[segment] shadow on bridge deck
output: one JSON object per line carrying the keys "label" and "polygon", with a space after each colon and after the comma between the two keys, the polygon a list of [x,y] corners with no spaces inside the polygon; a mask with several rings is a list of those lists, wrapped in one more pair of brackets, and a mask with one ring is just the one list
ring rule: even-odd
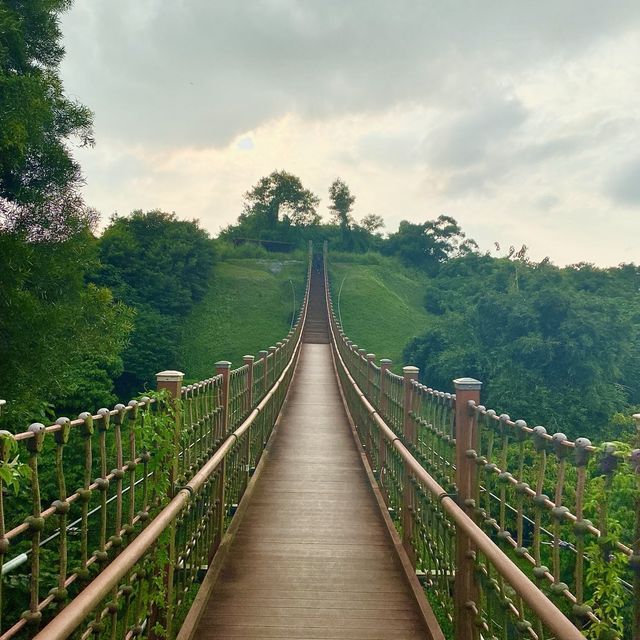
{"label": "shadow on bridge deck", "polygon": [[325,342],[321,325],[327,318],[321,288],[315,280],[308,321],[312,330],[304,344],[295,378],[278,426],[242,513],[230,547],[193,638],[290,638],[409,639],[426,637],[422,616],[399,561],[351,431],[334,374],[330,348]]}

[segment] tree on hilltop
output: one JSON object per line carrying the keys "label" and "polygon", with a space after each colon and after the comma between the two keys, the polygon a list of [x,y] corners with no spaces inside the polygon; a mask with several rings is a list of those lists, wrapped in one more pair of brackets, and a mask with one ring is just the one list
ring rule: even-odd
{"label": "tree on hilltop", "polygon": [[332,222],[339,225],[343,244],[347,249],[350,244],[350,235],[351,225],[353,221],[351,214],[352,207],[356,197],[352,195],[348,186],[342,179],[336,178],[329,188],[329,194],[331,202],[329,208],[333,213]]}
{"label": "tree on hilltop", "polygon": [[435,220],[429,220],[423,223],[412,223],[405,220],[401,221],[397,232],[390,235],[385,249],[387,253],[398,255],[406,265],[423,269],[429,273],[434,274],[449,258],[469,253],[477,248],[475,241],[467,238],[455,219],[445,215],[441,215]]}
{"label": "tree on hilltop", "polygon": [[360,226],[368,232],[373,234],[385,227],[384,219],[380,215],[374,214],[368,214],[361,219]]}
{"label": "tree on hilltop", "polygon": [[298,177],[285,171],[274,171],[268,176],[261,178],[255,186],[244,195],[245,201],[244,210],[240,217],[240,223],[251,219],[260,225],[272,230],[282,221],[295,226],[307,226],[319,223],[320,218],[317,212],[319,198],[309,190],[304,188]]}

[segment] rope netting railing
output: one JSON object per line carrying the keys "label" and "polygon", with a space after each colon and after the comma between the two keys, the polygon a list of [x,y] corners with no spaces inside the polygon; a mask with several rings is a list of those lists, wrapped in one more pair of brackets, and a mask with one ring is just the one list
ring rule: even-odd
{"label": "rope netting railing", "polygon": [[[456,638],[569,638],[579,632],[586,637],[624,640],[640,638],[640,450],[617,442],[597,446],[582,437],[571,441],[563,433],[552,434],[481,406],[479,382],[468,378],[454,381],[455,393],[445,393],[420,384],[416,367],[404,367],[402,377],[392,372],[389,359],[375,363],[375,356],[349,341],[333,311],[327,278],[327,300],[338,374],[360,438],[393,519],[443,629],[455,629]],[[570,621],[574,629],[561,632],[555,626],[560,619]]]}
{"label": "rope netting railing", "polygon": [[475,403],[469,407],[477,424],[478,435],[476,445],[468,450],[467,456],[476,466],[478,475],[474,511],[478,522],[507,549],[530,567],[537,584],[549,594],[557,606],[575,619],[577,624],[594,636],[636,638],[640,635],[640,583],[637,578],[640,567],[640,451],[622,443],[606,443],[595,446],[587,438],[568,439],[564,433],[548,433],[543,426],[529,427],[524,420],[514,420]]}
{"label": "rope netting railing", "polygon": [[[229,361],[218,362],[213,377],[182,387],[183,373],[169,370],[157,375],[157,391],[113,408],[81,413],[76,419],[60,418],[48,426],[36,422],[20,433],[0,432],[0,640],[15,638],[90,638],[173,638],[195,595],[199,580],[219,545],[269,437],[287,391],[298,353],[307,309],[311,260],[310,254],[306,290],[299,316],[286,338],[257,357],[245,356],[243,365],[233,370]],[[78,612],[70,623],[70,611]]]}

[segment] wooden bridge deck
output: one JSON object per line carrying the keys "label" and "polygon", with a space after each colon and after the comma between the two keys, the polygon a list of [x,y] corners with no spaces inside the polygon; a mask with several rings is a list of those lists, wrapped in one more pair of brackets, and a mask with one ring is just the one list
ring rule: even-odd
{"label": "wooden bridge deck", "polygon": [[332,367],[329,344],[304,343],[297,372],[280,423],[251,496],[194,637],[198,639],[223,638],[298,638],[401,639],[425,638],[425,631],[416,601],[399,563],[351,432]]}

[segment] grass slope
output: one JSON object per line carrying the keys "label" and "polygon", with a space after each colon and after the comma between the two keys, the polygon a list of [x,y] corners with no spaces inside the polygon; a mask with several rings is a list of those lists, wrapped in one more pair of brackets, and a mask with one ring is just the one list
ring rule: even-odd
{"label": "grass slope", "polygon": [[289,330],[294,307],[291,280],[295,287],[295,304],[298,308],[303,296],[306,264],[300,261],[262,259],[231,259],[216,264],[207,296],[193,310],[184,325],[182,353],[184,370],[188,381],[205,379],[214,373],[214,363],[219,360],[230,360],[234,368],[242,364],[242,356],[246,354],[257,354],[259,350],[267,348],[285,336]]}
{"label": "grass slope", "polygon": [[402,352],[408,341],[425,330],[428,323],[428,317],[423,305],[426,276],[410,271],[391,261],[385,261],[380,264],[364,264],[330,263],[330,276],[334,308],[340,311],[343,327],[347,335],[360,346],[376,354],[377,358],[391,358],[397,371],[403,364]]}

